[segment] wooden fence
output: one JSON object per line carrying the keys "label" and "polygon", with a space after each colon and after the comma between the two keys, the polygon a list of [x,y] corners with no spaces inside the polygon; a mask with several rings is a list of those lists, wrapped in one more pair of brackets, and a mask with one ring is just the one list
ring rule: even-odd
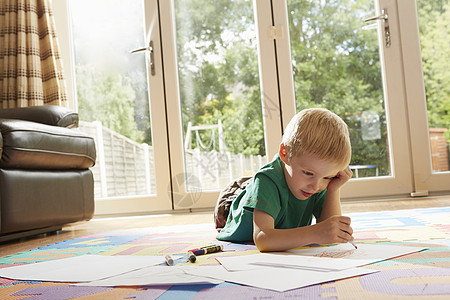
{"label": "wooden fence", "polygon": [[[153,147],[145,143],[140,144],[103,126],[100,121],[88,122],[80,121],[79,129],[95,139],[97,152],[97,159],[96,164],[92,169],[94,180],[95,198],[143,195],[153,194],[156,192]],[[187,191],[219,190],[226,186],[231,180],[244,175],[252,175],[263,165],[268,162],[266,156],[245,156],[241,154],[235,155],[224,151],[220,152],[214,151],[205,152],[196,149],[185,149],[185,176]],[[433,153],[433,169],[441,171],[448,170],[448,144],[439,156]],[[375,169],[375,174],[370,176],[378,176],[378,170],[376,166],[370,165],[351,165],[358,178],[358,169],[371,168]],[[438,167],[434,166],[438,158],[444,162]],[[433,151],[434,141],[433,132],[431,132],[431,145]]]}
{"label": "wooden fence", "polygon": [[185,158],[186,168],[189,172],[186,177],[187,186],[190,186],[195,189],[208,190],[215,190],[223,188],[230,183],[233,179],[246,175],[252,175],[258,171],[260,167],[267,163],[267,158],[264,156],[245,156],[241,154],[234,155],[228,152],[223,152],[221,153],[216,151],[202,152],[197,148],[192,150],[185,150]]}
{"label": "wooden fence", "polygon": [[[95,198],[142,195],[156,193],[153,147],[145,143],[140,144],[104,126],[99,121],[91,122],[80,121],[79,129],[94,138],[96,144],[97,154],[96,165],[91,169],[94,175]],[[254,174],[268,159],[264,156],[245,156],[241,154],[235,155],[228,152],[219,152],[215,151],[203,152],[197,149],[185,150],[185,175],[188,191],[190,187],[194,190],[215,190],[223,188],[233,179],[241,176]]]}
{"label": "wooden fence", "polygon": [[137,195],[150,194],[154,193],[156,189],[154,179],[154,163],[153,148],[147,144],[140,144],[106,127],[102,126],[101,122],[96,121],[92,122],[86,122],[80,121],[80,130],[95,138],[97,153],[97,158],[96,165],[91,169],[94,175],[95,197],[100,198],[130,195]]}

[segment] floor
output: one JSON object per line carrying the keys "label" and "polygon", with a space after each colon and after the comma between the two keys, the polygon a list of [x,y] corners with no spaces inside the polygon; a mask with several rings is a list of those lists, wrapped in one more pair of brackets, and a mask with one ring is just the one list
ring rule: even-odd
{"label": "floor", "polygon": [[[25,252],[38,247],[59,242],[97,232],[118,229],[137,228],[157,226],[165,226],[185,224],[196,224],[209,223],[213,222],[213,212],[200,212],[198,213],[182,213],[159,215],[154,215],[134,217],[100,218],[95,218],[90,221],[69,225],[56,234],[46,235],[40,235],[12,242],[6,243],[0,245],[0,257],[3,257],[21,252]],[[402,200],[359,202],[342,203],[343,214],[359,212],[390,210],[396,210],[435,207],[445,207],[450,206],[450,196],[442,196],[438,197],[431,197]]]}

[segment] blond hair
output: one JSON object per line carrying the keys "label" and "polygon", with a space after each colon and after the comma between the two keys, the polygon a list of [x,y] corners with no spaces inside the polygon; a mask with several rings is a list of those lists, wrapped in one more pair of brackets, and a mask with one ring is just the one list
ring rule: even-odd
{"label": "blond hair", "polygon": [[327,109],[319,108],[309,108],[301,111],[294,116],[287,126],[283,135],[282,141],[287,151],[287,158],[299,156],[303,154],[309,154],[317,156],[317,158],[337,163],[343,167],[350,163],[351,155],[351,146],[348,128],[344,121],[338,116]]}

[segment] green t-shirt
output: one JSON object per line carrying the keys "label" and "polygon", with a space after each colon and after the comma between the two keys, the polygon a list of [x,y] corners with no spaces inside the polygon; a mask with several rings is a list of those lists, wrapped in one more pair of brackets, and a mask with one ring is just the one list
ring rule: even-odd
{"label": "green t-shirt", "polygon": [[324,203],[326,194],[326,190],[316,194],[305,200],[298,199],[291,193],[286,182],[282,166],[282,162],[278,154],[277,154],[272,161],[264,166],[255,174],[253,182],[246,187],[232,203],[226,225],[217,236],[217,239],[222,240],[240,242],[253,242],[253,212],[254,208],[264,211],[269,214],[275,219],[274,224],[276,229],[285,229],[294,228],[311,225],[313,215],[319,219]]}

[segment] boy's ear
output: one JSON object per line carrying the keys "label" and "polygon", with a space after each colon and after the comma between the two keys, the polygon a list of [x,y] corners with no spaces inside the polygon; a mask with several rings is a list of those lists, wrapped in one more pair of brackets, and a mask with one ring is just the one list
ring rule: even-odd
{"label": "boy's ear", "polygon": [[287,163],[287,151],[285,146],[283,145],[285,144],[280,144],[279,155],[281,159],[284,163]]}

